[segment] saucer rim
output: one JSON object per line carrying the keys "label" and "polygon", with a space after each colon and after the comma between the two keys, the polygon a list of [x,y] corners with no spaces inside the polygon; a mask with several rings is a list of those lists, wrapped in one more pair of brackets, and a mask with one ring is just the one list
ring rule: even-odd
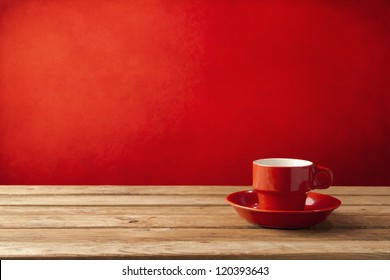
{"label": "saucer rim", "polygon": [[329,197],[335,201],[337,205],[336,205],[332,207],[323,208],[310,210],[273,210],[261,209],[244,206],[233,202],[228,198],[236,194],[250,193],[254,193],[257,191],[251,190],[245,190],[243,191],[239,191],[228,194],[225,199],[228,203],[234,207],[236,207],[240,208],[254,212],[267,213],[273,213],[294,214],[308,214],[317,213],[321,212],[332,211],[336,209],[341,206],[341,201],[338,199],[332,196],[320,193],[314,192],[309,192],[308,195],[313,194],[325,197]]}

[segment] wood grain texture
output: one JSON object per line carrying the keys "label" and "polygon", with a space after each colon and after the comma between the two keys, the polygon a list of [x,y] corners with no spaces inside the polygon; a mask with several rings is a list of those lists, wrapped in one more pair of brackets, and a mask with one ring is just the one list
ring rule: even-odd
{"label": "wood grain texture", "polygon": [[225,201],[225,196],[230,192],[248,189],[250,187],[213,186],[36,186],[0,186],[0,259],[7,259],[160,259],[189,259],[193,258],[206,259],[390,259],[390,187],[335,187],[320,192],[334,195],[344,203],[324,222],[309,229],[293,230],[283,230],[267,229],[252,225],[241,219]]}
{"label": "wood grain texture", "polygon": [[[184,206],[189,205],[206,205],[210,206],[219,205],[226,205],[225,195],[197,195],[193,194],[187,195],[175,195],[171,194],[167,195],[131,195],[127,194],[125,195],[46,195],[33,195],[29,196],[9,195],[0,195],[0,205],[20,205],[49,206],[53,205],[74,206],[98,206],[102,205],[109,206],[122,206],[145,205],[180,205]],[[390,200],[388,196],[379,195],[375,196],[370,195],[358,196],[338,195],[337,197],[347,205],[390,205]]]}

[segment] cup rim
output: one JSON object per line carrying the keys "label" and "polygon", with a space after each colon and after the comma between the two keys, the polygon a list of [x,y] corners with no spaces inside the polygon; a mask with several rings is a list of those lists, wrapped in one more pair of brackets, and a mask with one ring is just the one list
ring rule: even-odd
{"label": "cup rim", "polygon": [[258,166],[265,167],[283,167],[287,168],[296,167],[305,167],[313,165],[313,162],[307,160],[290,158],[265,158],[261,159],[253,160],[253,164]]}

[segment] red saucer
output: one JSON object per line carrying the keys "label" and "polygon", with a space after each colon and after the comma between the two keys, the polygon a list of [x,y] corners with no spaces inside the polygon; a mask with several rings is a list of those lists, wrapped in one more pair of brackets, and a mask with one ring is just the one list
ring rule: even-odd
{"label": "red saucer", "polygon": [[258,209],[258,197],[256,191],[249,190],[247,191],[242,191],[229,194],[226,198],[227,202],[231,204],[239,215],[240,216],[249,222],[265,227],[272,228],[304,228],[312,226],[322,222],[327,218],[330,213],[341,205],[341,201],[333,197],[328,195],[311,192],[308,193],[304,210],[298,211],[272,210],[266,210]]}

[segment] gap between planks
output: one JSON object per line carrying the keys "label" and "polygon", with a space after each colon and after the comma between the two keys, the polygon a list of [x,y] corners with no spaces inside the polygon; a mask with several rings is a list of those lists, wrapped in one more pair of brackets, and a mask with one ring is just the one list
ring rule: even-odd
{"label": "gap between planks", "polygon": [[[0,187],[0,195],[6,195],[10,194],[17,195],[29,195],[36,194],[47,195],[51,194],[55,195],[64,194],[70,194],[109,195],[111,194],[116,195],[170,195],[174,194],[179,195],[181,194],[186,195],[190,194],[201,195],[219,195],[226,194],[233,192],[253,189],[251,186],[167,186],[127,186],[107,185],[103,186],[99,185],[93,186],[78,186],[74,185],[62,186],[54,186],[19,185],[10,186],[4,185]],[[373,186],[369,187],[365,186],[356,187],[350,186],[333,186],[325,190],[315,190],[313,191],[324,193],[331,195],[390,195],[390,187]]]}

